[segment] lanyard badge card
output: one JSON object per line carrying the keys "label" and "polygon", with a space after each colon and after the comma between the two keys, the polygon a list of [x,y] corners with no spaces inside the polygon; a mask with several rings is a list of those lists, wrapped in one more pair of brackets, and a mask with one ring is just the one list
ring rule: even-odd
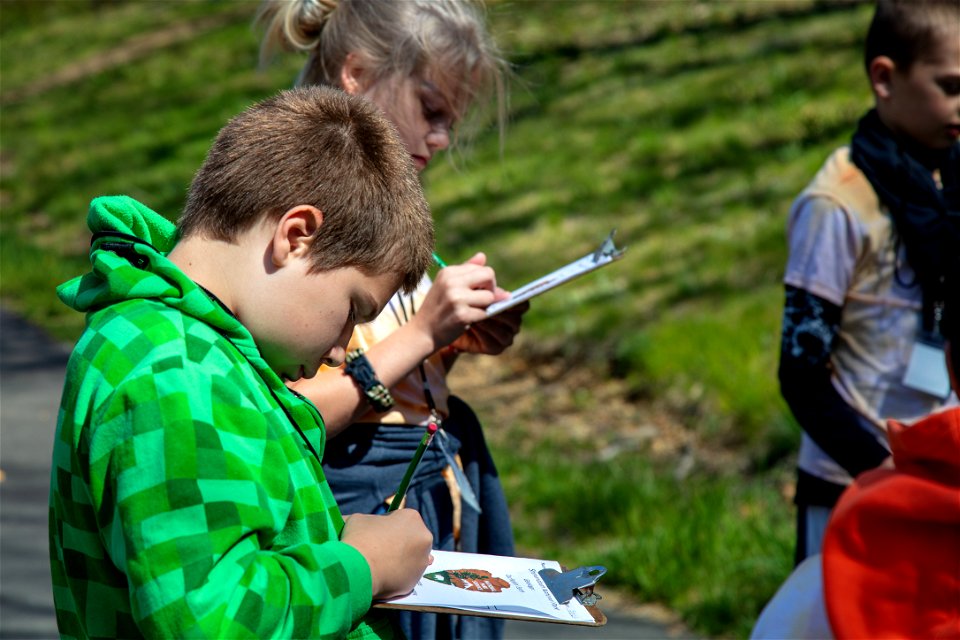
{"label": "lanyard badge card", "polygon": [[903,380],[903,384],[912,389],[923,392],[941,399],[946,399],[950,392],[950,385],[949,374],[946,366],[944,341],[939,329],[943,306],[939,304],[934,306],[934,323],[932,332],[921,332],[914,345]]}

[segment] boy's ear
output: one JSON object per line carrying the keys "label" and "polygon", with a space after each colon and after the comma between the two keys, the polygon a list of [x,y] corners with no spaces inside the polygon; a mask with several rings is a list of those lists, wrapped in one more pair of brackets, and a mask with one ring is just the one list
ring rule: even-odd
{"label": "boy's ear", "polygon": [[366,67],[360,55],[350,51],[347,55],[340,72],[340,80],[341,88],[347,93],[353,95],[358,95],[364,91],[367,87],[367,80]]}
{"label": "boy's ear", "polygon": [[892,81],[896,66],[895,62],[890,58],[886,56],[878,56],[870,62],[868,70],[869,79],[871,87],[878,100],[888,99],[892,94]]}
{"label": "boy's ear", "polygon": [[310,205],[298,205],[286,211],[276,224],[272,241],[271,256],[272,263],[276,267],[281,267],[296,259],[305,257],[316,237],[317,232],[323,223],[324,215],[320,209]]}

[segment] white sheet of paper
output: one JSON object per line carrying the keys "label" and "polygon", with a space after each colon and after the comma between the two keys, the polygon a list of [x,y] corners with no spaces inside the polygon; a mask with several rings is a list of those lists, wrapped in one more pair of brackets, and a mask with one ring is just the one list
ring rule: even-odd
{"label": "white sheet of paper", "polygon": [[434,559],[412,592],[406,596],[389,600],[390,604],[399,604],[450,608],[468,611],[498,611],[521,617],[591,623],[595,619],[575,597],[565,604],[560,604],[547,587],[538,571],[547,568],[562,571],[560,564],[554,561],[434,550],[432,554]]}
{"label": "white sheet of paper", "polygon": [[611,233],[598,250],[587,255],[529,283],[511,292],[511,297],[505,300],[491,304],[486,310],[488,318],[552,289],[560,285],[615,261],[623,256],[624,249],[616,249],[612,241],[613,233]]}

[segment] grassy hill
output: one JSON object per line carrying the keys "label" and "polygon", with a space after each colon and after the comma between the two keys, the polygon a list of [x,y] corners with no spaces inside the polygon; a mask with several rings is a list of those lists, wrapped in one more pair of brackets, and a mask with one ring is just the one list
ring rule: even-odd
{"label": "grassy hill", "polygon": [[[489,22],[515,68],[508,123],[502,143],[494,125],[480,132],[464,156],[430,168],[424,184],[438,223],[438,251],[449,263],[485,250],[505,287],[514,287],[594,248],[613,227],[628,250],[623,261],[537,299],[511,357],[482,366],[489,379],[480,397],[468,396],[483,417],[509,491],[520,545],[574,562],[608,564],[607,580],[640,598],[666,603],[706,635],[745,635],[756,613],[789,570],[792,544],[790,468],[799,433],[778,396],[776,379],[785,217],[790,202],[833,147],[845,143],[870,99],[860,63],[860,45],[871,11],[867,4],[808,0],[651,1],[627,0],[491,2]],[[3,302],[64,339],[77,336],[83,320],[56,301],[53,286],[84,270],[89,237],[83,220],[90,197],[107,193],[128,193],[175,219],[188,185],[220,125],[247,105],[291,83],[302,60],[293,55],[257,70],[257,38],[250,25],[257,4],[248,1],[12,2],[0,3],[0,292]],[[526,389],[523,405],[504,408],[496,389]]]}

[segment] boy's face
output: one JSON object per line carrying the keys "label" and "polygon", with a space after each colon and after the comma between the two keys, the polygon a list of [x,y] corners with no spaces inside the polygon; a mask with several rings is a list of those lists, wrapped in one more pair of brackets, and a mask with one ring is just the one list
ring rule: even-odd
{"label": "boy's face", "polygon": [[314,377],[321,364],[337,366],[343,362],[348,341],[356,324],[371,321],[376,317],[399,287],[400,278],[393,274],[367,275],[355,268],[349,267],[309,274],[309,261],[305,258],[284,267],[271,276],[271,282],[262,291],[260,311],[255,318],[247,317],[244,322],[253,335],[262,354],[272,369],[286,381]]}
{"label": "boy's face", "polygon": [[960,31],[955,31],[949,36],[944,35],[939,40],[938,46],[927,52],[908,69],[902,70],[894,68],[889,78],[886,92],[878,91],[878,109],[885,124],[897,134],[905,136],[929,149],[945,149],[956,143],[960,137]]}

